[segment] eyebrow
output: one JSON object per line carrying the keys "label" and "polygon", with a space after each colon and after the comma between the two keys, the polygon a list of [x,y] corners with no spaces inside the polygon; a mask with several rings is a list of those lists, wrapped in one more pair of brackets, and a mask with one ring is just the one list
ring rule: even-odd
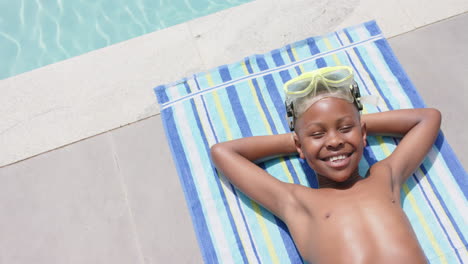
{"label": "eyebrow", "polygon": [[[315,126],[324,127],[322,122],[314,122],[310,123],[306,126],[303,128],[307,129],[311,127],[311,126]],[[346,115],[336,120],[336,123],[340,123],[344,121],[342,120],[348,119],[353,120],[352,116],[350,115]]]}
{"label": "eyebrow", "polygon": [[351,115],[348,115],[344,116],[338,119],[337,122],[338,123],[342,122],[344,120],[349,118],[349,119],[353,120],[353,117]]}

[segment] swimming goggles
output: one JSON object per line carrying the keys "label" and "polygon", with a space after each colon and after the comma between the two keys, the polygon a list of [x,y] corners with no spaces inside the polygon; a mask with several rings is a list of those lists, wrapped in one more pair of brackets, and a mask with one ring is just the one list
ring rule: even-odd
{"label": "swimming goggles", "polygon": [[291,131],[294,131],[294,127],[295,119],[305,112],[310,106],[319,100],[328,97],[334,97],[344,99],[351,103],[354,103],[360,112],[363,108],[358,85],[354,80],[354,76],[352,68],[347,66],[336,66],[332,67],[327,67],[304,73],[299,76],[288,81],[284,86],[284,90],[286,95],[286,99],[285,103],[288,121]]}

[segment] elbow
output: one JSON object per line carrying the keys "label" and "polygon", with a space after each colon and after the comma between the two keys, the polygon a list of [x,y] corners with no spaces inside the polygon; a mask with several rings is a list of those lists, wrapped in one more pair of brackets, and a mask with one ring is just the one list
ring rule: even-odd
{"label": "elbow", "polygon": [[223,152],[225,152],[225,147],[223,143],[218,143],[211,146],[210,151],[210,155],[212,160],[216,165],[216,161],[220,158],[219,157],[223,155]]}
{"label": "elbow", "polygon": [[210,153],[212,160],[213,160],[215,156],[219,155],[220,150],[221,152],[222,147],[223,146],[219,143],[212,145],[210,149]]}
{"label": "elbow", "polygon": [[432,108],[427,108],[426,115],[427,119],[431,120],[433,122],[440,128],[441,123],[442,119],[442,115],[440,111],[438,109]]}

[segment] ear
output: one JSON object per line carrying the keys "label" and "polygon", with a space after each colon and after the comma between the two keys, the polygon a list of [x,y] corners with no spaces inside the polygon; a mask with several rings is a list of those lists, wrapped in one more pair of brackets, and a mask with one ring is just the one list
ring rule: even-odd
{"label": "ear", "polygon": [[366,142],[367,134],[367,130],[366,123],[363,121],[361,121],[361,129],[363,141],[364,147],[367,146],[367,140]]}
{"label": "ear", "polygon": [[298,153],[301,159],[305,159],[305,158],[302,151],[301,146],[301,144],[297,135],[296,132],[292,132],[293,137],[295,146]]}

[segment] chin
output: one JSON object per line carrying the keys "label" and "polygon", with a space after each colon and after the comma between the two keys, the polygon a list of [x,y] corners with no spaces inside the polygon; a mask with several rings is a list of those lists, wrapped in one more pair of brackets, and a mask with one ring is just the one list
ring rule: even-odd
{"label": "chin", "polygon": [[344,182],[350,178],[351,176],[351,174],[348,175],[344,176],[342,176],[338,175],[334,177],[326,177],[336,182]]}

